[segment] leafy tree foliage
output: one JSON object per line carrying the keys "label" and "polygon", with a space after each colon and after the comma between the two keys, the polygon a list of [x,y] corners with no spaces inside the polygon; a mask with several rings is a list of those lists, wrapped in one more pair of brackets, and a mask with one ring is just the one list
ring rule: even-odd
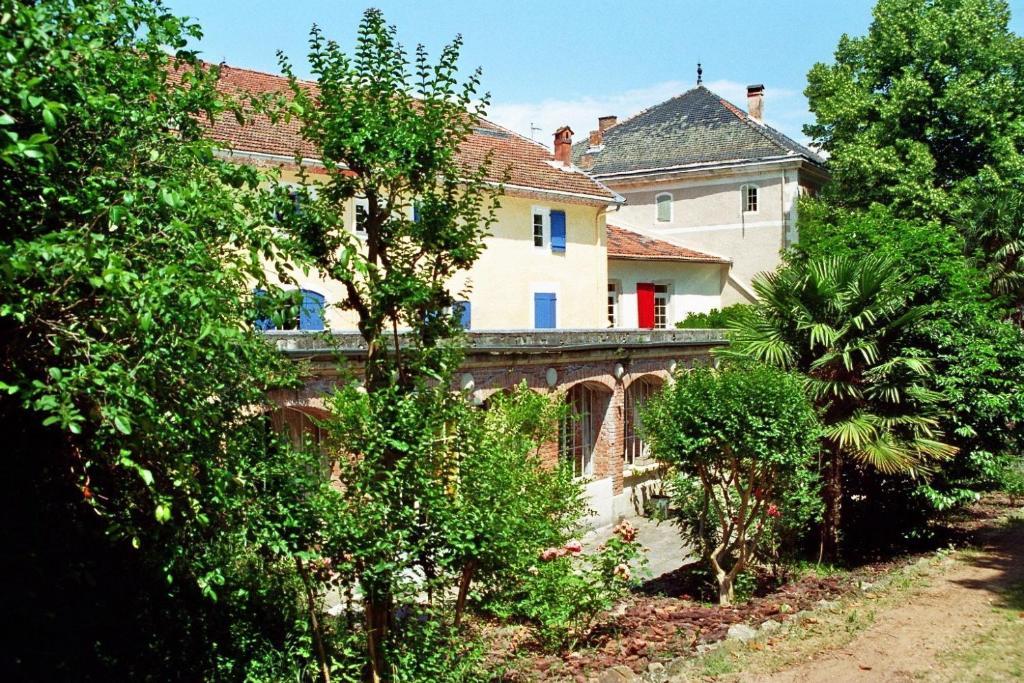
{"label": "leafy tree foliage", "polygon": [[783,500],[797,490],[813,490],[817,481],[815,465],[820,429],[814,410],[804,393],[799,377],[763,364],[726,364],[721,369],[701,368],[680,373],[661,393],[651,399],[644,413],[645,438],[650,440],[653,456],[671,465],[684,481],[692,481],[693,508],[699,512],[687,526],[719,584],[719,604],[732,604],[737,576],[753,562],[782,515],[792,518],[800,512],[784,508]]}
{"label": "leafy tree foliage", "polygon": [[1004,297],[1012,312],[1011,318],[1020,326],[1024,328],[1024,175],[1018,175],[1011,181],[1000,183],[988,183],[989,187],[981,188],[958,222],[968,239],[968,251],[973,253],[976,261],[989,267],[990,284],[989,289],[995,296]]}
{"label": "leafy tree foliage", "polygon": [[[486,594],[495,591],[547,544],[564,539],[582,512],[581,490],[568,473],[543,470],[534,453],[542,433],[555,423],[546,399],[523,396],[497,400],[493,416],[476,412],[450,387],[464,347],[449,281],[475,262],[494,217],[497,192],[488,160],[471,166],[461,163],[458,153],[488,98],[477,99],[479,71],[460,84],[457,78],[460,38],[444,49],[435,65],[420,46],[411,60],[378,10],[366,11],[351,56],[314,27],[308,57],[318,84],[314,90],[292,77],[292,90],[284,115],[298,116],[302,133],[326,168],[326,180],[304,182],[302,210],[283,221],[319,271],[346,287],[340,308],[354,313],[368,352],[330,401],[331,415],[322,425],[331,436],[329,454],[339,485],[333,514],[328,511],[318,548],[335,573],[338,586],[359,596],[367,680],[464,680],[473,664],[474,641],[458,631],[475,580]],[[366,199],[358,236],[344,218],[352,199]],[[290,75],[292,66],[282,57],[282,68]]]}
{"label": "leafy tree foliage", "polygon": [[841,38],[832,64],[816,64],[809,74],[806,92],[816,122],[805,131],[830,154],[829,167],[834,179],[825,194],[840,206],[866,208],[874,201],[890,207],[898,216],[928,218],[953,216],[962,198],[977,192],[976,181],[986,172],[999,179],[1021,175],[1020,149],[1024,140],[1024,102],[1019,93],[1024,71],[1024,42],[1008,30],[1009,8],[1004,0],[878,0],[867,36]]}
{"label": "leafy tree foliage", "polygon": [[[19,626],[3,657],[18,679],[75,679],[188,678],[285,677],[308,662],[307,631],[293,559],[302,547],[291,530],[311,523],[298,499],[323,484],[304,477],[310,457],[269,439],[263,411],[266,389],[290,381],[291,370],[251,328],[253,287],[264,280],[262,260],[287,253],[288,246],[263,224],[272,207],[258,188],[266,179],[253,169],[221,162],[202,133],[202,120],[238,107],[215,93],[216,70],[204,70],[184,47],[199,28],[174,17],[157,0],[97,1],[45,0],[0,5],[0,213],[5,230],[0,238],[0,411],[11,492],[2,541],[10,557],[8,617]],[[172,78],[169,58],[183,68]]]}
{"label": "leafy tree foliage", "polygon": [[1024,41],[1008,30],[1008,3],[995,0],[879,0],[867,36],[841,39],[832,65],[817,64],[809,75],[808,96],[818,121],[806,131],[828,150],[833,178],[820,201],[802,205],[800,258],[820,259],[839,253],[855,260],[880,253],[901,265],[911,300],[926,311],[903,332],[900,344],[921,350],[934,359],[935,380],[943,395],[941,425],[959,455],[926,479],[860,478],[871,493],[859,492],[859,498],[877,498],[899,507],[882,512],[887,524],[918,523],[934,512],[974,499],[978,490],[997,483],[1010,453],[1020,452],[1021,402],[1017,392],[1022,373],[1020,331],[1002,321],[1020,318],[1022,300],[1020,270],[1021,151],[1024,105],[1018,94],[1024,69]]}
{"label": "leafy tree foliage", "polygon": [[[368,391],[396,385],[409,392],[424,378],[448,373],[458,360],[442,342],[460,336],[459,316],[439,314],[456,303],[447,283],[456,272],[469,268],[478,257],[493,220],[498,188],[486,181],[490,173],[489,158],[472,168],[459,163],[458,151],[487,105],[487,94],[478,98],[479,69],[459,84],[457,63],[462,38],[444,48],[437,64],[430,64],[425,48],[418,46],[413,63],[378,10],[365,13],[352,56],[315,27],[311,33],[309,60],[318,88],[311,92],[295,79],[289,61],[282,55],[280,64],[293,83],[289,110],[299,118],[302,135],[316,151],[327,170],[327,182],[305,183],[303,211],[292,216],[292,229],[321,273],[345,285],[347,297],[338,305],[357,314],[359,331],[369,347],[365,371]],[[355,197],[365,198],[364,239],[344,223],[344,207]],[[408,330],[401,350],[394,348],[399,326]]]}
{"label": "leafy tree foliage", "polygon": [[893,529],[919,523],[940,510],[973,500],[979,491],[998,483],[1006,454],[1020,452],[1023,413],[1019,387],[1024,378],[1024,340],[1017,326],[1003,321],[1005,309],[988,291],[986,274],[965,256],[965,237],[959,228],[939,222],[897,218],[887,209],[877,205],[866,211],[846,211],[816,201],[803,204],[799,252],[790,258],[803,259],[840,255],[856,260],[879,255],[901,264],[911,301],[925,310],[921,317],[905,330],[901,344],[925,351],[934,361],[936,385],[943,395],[941,425],[948,441],[959,448],[956,458],[926,478],[903,482],[900,493],[890,492],[889,503],[902,499],[900,512],[890,508],[885,514],[886,526]]}
{"label": "leafy tree foliage", "polygon": [[728,327],[729,321],[733,320],[747,304],[734,304],[721,309],[713,309],[707,313],[691,313],[683,320],[677,323],[676,327],[680,329],[724,329]]}
{"label": "leafy tree foliage", "polygon": [[933,360],[901,343],[907,327],[924,315],[924,309],[913,305],[901,268],[883,256],[862,257],[832,256],[796,262],[775,273],[758,276],[752,284],[761,301],[733,323],[733,346],[724,355],[750,358],[799,372],[804,378],[805,389],[822,416],[826,456],[823,472],[826,509],[822,537],[823,551],[831,557],[837,555],[844,470],[850,466],[866,466],[884,473],[924,473],[956,451],[944,442],[939,427],[941,393],[934,390]]}

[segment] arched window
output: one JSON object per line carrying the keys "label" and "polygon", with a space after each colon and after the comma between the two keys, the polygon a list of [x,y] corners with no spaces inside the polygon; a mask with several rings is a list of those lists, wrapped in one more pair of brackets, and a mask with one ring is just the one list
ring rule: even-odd
{"label": "arched window", "polygon": [[661,384],[660,380],[650,377],[642,377],[633,381],[625,391],[623,411],[624,415],[624,461],[627,466],[643,465],[649,461],[649,447],[642,439],[642,408],[654,393],[660,390]]}
{"label": "arched window", "polygon": [[271,413],[271,424],[275,431],[287,434],[294,447],[298,448],[308,444],[314,446],[317,450],[322,449],[326,437],[317,420],[327,415],[319,411],[315,411],[290,407],[283,407]]}
{"label": "arched window", "polygon": [[673,195],[669,193],[662,193],[657,195],[655,199],[656,203],[656,218],[658,222],[672,222],[673,206]]}
{"label": "arched window", "polygon": [[566,401],[569,408],[560,425],[559,454],[560,460],[571,464],[574,476],[580,477],[593,475],[594,469],[594,456],[607,404],[607,393],[584,384],[577,384],[570,389],[566,397]]}
{"label": "arched window", "polygon": [[759,190],[758,185],[748,184],[741,187],[741,201],[743,213],[757,213],[759,209]]}

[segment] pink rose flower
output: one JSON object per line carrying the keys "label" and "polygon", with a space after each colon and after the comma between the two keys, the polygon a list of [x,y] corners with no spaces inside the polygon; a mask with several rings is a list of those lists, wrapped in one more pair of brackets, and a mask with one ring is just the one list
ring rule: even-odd
{"label": "pink rose flower", "polygon": [[635,539],[637,531],[628,521],[624,520],[613,529],[613,533],[619,536],[623,540],[627,542],[631,542]]}
{"label": "pink rose flower", "polygon": [[565,550],[572,554],[578,554],[582,552],[582,544],[577,540],[571,540],[564,545],[564,550]]}
{"label": "pink rose flower", "polygon": [[768,505],[767,511],[767,515],[770,517],[776,518],[781,516],[781,513],[779,509],[776,504],[773,503]]}
{"label": "pink rose flower", "polygon": [[624,581],[629,581],[631,575],[629,567],[623,563],[619,563],[613,571],[613,576],[620,579]]}

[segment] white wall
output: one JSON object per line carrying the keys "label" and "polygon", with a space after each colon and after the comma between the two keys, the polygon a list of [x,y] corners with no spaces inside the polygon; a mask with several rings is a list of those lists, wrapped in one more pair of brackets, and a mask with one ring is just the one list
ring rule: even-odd
{"label": "white wall", "polygon": [[617,327],[636,328],[638,324],[637,283],[669,284],[670,304],[668,314],[668,328],[672,327],[692,312],[708,312],[712,309],[722,307],[722,294],[727,264],[709,264],[686,262],[658,261],[638,261],[610,259],[608,267],[608,280],[619,283],[619,316]]}
{"label": "white wall", "polygon": [[[799,161],[790,164],[743,171],[718,172],[690,178],[649,182],[635,181],[624,183],[608,182],[610,187],[625,197],[627,204],[608,221],[691,249],[729,258],[734,263],[722,295],[722,305],[752,301],[750,282],[756,274],[774,270],[781,264],[781,251],[798,240],[796,203],[801,182],[812,190],[817,185],[798,169]],[[666,192],[672,195],[672,216],[669,222],[657,222],[656,196]],[[759,188],[758,211],[744,212],[742,188],[751,183]]]}

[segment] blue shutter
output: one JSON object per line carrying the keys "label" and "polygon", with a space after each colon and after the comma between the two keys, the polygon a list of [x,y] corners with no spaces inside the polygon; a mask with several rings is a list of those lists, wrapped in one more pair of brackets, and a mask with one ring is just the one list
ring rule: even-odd
{"label": "blue shutter", "polygon": [[556,325],[556,295],[553,293],[534,293],[535,325],[535,329],[555,329]]}
{"label": "blue shutter", "polygon": [[323,314],[325,299],[323,295],[307,290],[302,290],[302,301],[299,320],[299,330],[309,330],[320,331],[324,329],[324,319]]}
{"label": "blue shutter", "polygon": [[[260,308],[265,308],[266,301],[268,294],[264,289],[255,289],[253,294],[254,296],[254,307],[258,312]],[[260,331],[266,331],[275,329],[272,321],[270,317],[259,317],[254,320],[254,328]]]}
{"label": "blue shutter", "polygon": [[462,301],[455,304],[456,310],[460,318],[460,324],[463,329],[467,330],[471,329],[471,302],[467,301]]}
{"label": "blue shutter", "polygon": [[553,252],[564,252],[566,249],[566,216],[564,211],[550,211],[551,240],[551,248]]}
{"label": "blue shutter", "polygon": [[420,206],[419,202],[414,201],[412,207],[412,221],[418,223],[420,220]]}

